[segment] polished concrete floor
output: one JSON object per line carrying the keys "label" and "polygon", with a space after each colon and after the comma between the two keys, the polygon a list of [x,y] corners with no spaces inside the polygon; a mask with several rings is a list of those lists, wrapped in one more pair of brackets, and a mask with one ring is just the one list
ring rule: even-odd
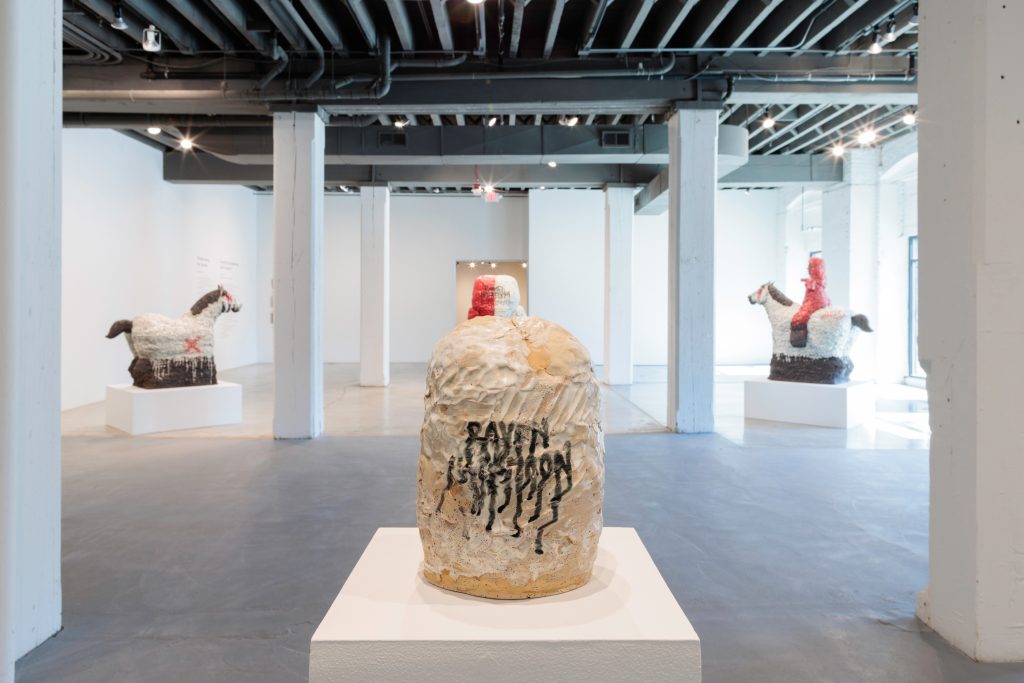
{"label": "polished concrete floor", "polygon": [[[310,442],[281,442],[254,438],[259,420],[237,435],[226,429],[156,438],[129,438],[87,423],[88,408],[64,415],[64,631],[19,662],[17,682],[305,681],[310,636],[377,526],[413,526],[418,421],[413,367],[388,390],[361,390],[349,384],[332,391],[348,405],[328,409],[329,435]],[[719,435],[683,436],[656,431],[608,436],[606,524],[636,527],[675,595],[702,638],[705,682],[890,681],[1024,681],[1024,666],[978,665],[955,651],[913,618],[914,594],[927,579],[927,432],[919,393],[882,387],[876,421],[852,434],[744,421],[736,417],[736,372],[722,370],[718,388]],[[654,418],[629,417],[634,407],[621,406],[627,415],[605,416],[636,432]],[[250,368],[224,374],[254,383],[265,370]],[[378,418],[380,435],[344,433],[345,429],[370,431]],[[619,387],[605,394],[629,395]],[[256,399],[260,388],[246,385]]]}

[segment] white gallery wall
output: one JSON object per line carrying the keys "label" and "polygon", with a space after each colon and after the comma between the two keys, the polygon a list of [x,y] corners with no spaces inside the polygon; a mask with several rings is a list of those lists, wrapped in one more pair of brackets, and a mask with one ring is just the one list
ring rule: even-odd
{"label": "white gallery wall", "polygon": [[132,382],[127,370],[132,357],[123,336],[110,341],[104,337],[114,321],[150,312],[175,316],[183,314],[202,294],[221,283],[242,300],[243,311],[221,317],[216,327],[217,365],[223,369],[254,363],[259,359],[259,325],[269,326],[260,306],[261,236],[252,191],[232,186],[174,185],[163,181],[161,153],[113,131],[70,129],[64,131],[62,262],[63,266],[62,357],[62,405],[64,409],[104,399],[106,384]]}

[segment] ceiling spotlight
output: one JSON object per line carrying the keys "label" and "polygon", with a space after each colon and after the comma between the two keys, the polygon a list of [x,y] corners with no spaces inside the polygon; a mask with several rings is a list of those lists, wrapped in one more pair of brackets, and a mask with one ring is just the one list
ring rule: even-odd
{"label": "ceiling spotlight", "polygon": [[908,126],[912,126],[916,125],[916,113],[913,111],[909,111],[903,115],[901,120],[904,124]]}
{"label": "ceiling spotlight", "polygon": [[770,130],[775,127],[776,121],[771,115],[767,115],[762,121],[761,124],[762,128],[766,130]]}
{"label": "ceiling spotlight", "polygon": [[495,116],[491,116],[491,117],[487,119],[487,126],[490,127],[494,127],[498,122],[498,117]]}
{"label": "ceiling spotlight", "polygon": [[858,143],[862,146],[866,146],[870,145],[876,141],[878,136],[876,131],[874,129],[868,128],[859,133],[856,138]]}
{"label": "ceiling spotlight", "polygon": [[495,189],[493,185],[487,184],[489,185],[485,185],[483,189],[485,193],[491,193],[495,192]]}
{"label": "ceiling spotlight", "polygon": [[436,188],[436,187],[432,189],[432,192],[436,194],[440,193],[440,188]]}
{"label": "ceiling spotlight", "polygon": [[885,36],[885,42],[890,43],[896,40],[896,23],[895,16],[891,15],[889,19]]}
{"label": "ceiling spotlight", "polygon": [[162,37],[161,33],[152,23],[148,28],[144,29],[143,34],[142,46],[145,51],[150,52],[160,52]]}
{"label": "ceiling spotlight", "polygon": [[913,7],[912,13],[909,19],[908,23],[913,26],[917,26],[919,23],[919,12],[918,3],[915,3]]}
{"label": "ceiling spotlight", "polygon": [[841,144],[835,144],[830,150],[830,154],[835,158],[842,158],[845,154],[846,148]]}
{"label": "ceiling spotlight", "polygon": [[579,116],[570,116],[572,117],[562,116],[558,121],[559,124],[565,126],[574,126],[578,124],[579,120]]}
{"label": "ceiling spotlight", "polygon": [[339,185],[338,188],[341,191],[346,193],[350,191],[350,188],[346,185]]}
{"label": "ceiling spotlight", "polygon": [[538,189],[541,191],[545,190],[546,188],[546,186],[541,185]]}
{"label": "ceiling spotlight", "polygon": [[872,42],[868,49],[868,53],[874,55],[880,54],[883,49],[879,33],[875,31],[872,38]]}
{"label": "ceiling spotlight", "polygon": [[193,149],[194,144],[192,140],[186,137],[179,140],[179,148],[186,151]]}
{"label": "ceiling spotlight", "polygon": [[556,168],[557,166],[557,162],[553,160],[547,162],[547,165],[551,168]]}
{"label": "ceiling spotlight", "polygon": [[113,7],[113,13],[114,17],[110,24],[111,28],[122,31],[127,29],[128,25],[124,18],[122,6],[118,4]]}
{"label": "ceiling spotlight", "polygon": [[492,269],[496,268],[496,263],[491,261],[490,266]]}
{"label": "ceiling spotlight", "polygon": [[527,262],[522,262],[521,265],[521,267],[525,269],[528,265]]}
{"label": "ceiling spotlight", "polygon": [[410,122],[406,119],[399,120],[395,120],[393,124],[395,128],[402,128],[406,127]]}
{"label": "ceiling spotlight", "polygon": [[151,135],[159,135],[162,131],[161,127],[151,126],[147,128],[147,132]]}
{"label": "ceiling spotlight", "polygon": [[474,262],[470,262],[469,265],[470,268],[474,268],[476,267],[476,263]]}

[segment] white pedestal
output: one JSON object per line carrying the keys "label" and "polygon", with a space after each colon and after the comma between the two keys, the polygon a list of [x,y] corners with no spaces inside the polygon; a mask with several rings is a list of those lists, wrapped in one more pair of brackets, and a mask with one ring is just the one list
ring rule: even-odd
{"label": "white pedestal", "polygon": [[106,420],[108,425],[133,435],[175,430],[240,423],[242,415],[242,386],[236,383],[221,382],[215,385],[210,385],[161,389],[143,389],[130,385],[108,385],[106,399]]}
{"label": "white pedestal", "polygon": [[839,385],[817,384],[756,379],[745,381],[744,401],[746,418],[840,428],[850,428],[868,421],[875,413],[875,387],[873,383],[855,382]]}
{"label": "white pedestal", "polygon": [[593,578],[585,587],[561,595],[522,601],[491,600],[445,591],[427,583],[421,576],[422,550],[417,530],[412,528],[379,528],[311,640],[309,683],[386,681],[519,683],[532,680],[589,683],[600,681],[628,681],[698,683],[701,679],[700,640],[669,590],[635,531],[629,528],[607,528],[602,535]]}

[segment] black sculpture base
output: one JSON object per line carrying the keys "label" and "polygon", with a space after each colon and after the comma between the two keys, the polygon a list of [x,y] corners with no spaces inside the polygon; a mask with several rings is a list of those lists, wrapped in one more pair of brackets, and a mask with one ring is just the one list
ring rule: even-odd
{"label": "black sculpture base", "polygon": [[853,368],[853,364],[848,357],[813,358],[776,354],[771,358],[769,379],[773,380],[808,383],[829,384],[842,384],[848,381]]}
{"label": "black sculpture base", "polygon": [[142,359],[135,357],[129,367],[129,371],[133,379],[134,386],[146,389],[158,389],[217,384],[216,366],[212,358],[198,358],[185,360],[157,361],[157,365],[147,359]]}

